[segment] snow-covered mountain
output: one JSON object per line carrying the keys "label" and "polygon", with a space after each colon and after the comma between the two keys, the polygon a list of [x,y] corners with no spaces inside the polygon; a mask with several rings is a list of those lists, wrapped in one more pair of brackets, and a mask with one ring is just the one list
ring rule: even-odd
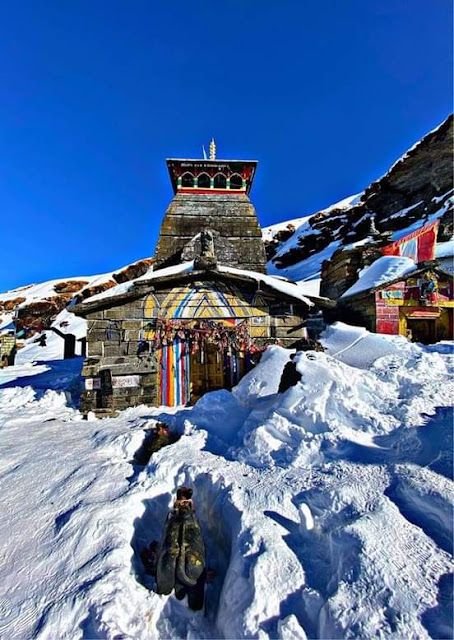
{"label": "snow-covered mountain", "polygon": [[372,214],[378,231],[392,231],[395,235],[394,239],[403,235],[406,230],[430,220],[440,219],[438,241],[449,241],[453,233],[453,175],[452,171],[453,117],[449,116],[439,127],[429,133],[395,162],[385,175],[370,185],[361,193],[345,199],[327,208],[308,216],[268,227],[262,231],[269,259],[268,267],[269,273],[285,276],[296,281],[301,281],[315,293],[319,284],[323,261],[331,258],[335,252],[360,242],[367,243]]}

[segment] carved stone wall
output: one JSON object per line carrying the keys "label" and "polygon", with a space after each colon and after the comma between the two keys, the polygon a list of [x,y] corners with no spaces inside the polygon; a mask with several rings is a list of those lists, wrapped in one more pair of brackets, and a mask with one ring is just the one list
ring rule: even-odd
{"label": "carved stone wall", "polygon": [[[219,263],[227,265],[235,265],[240,263],[240,258],[233,243],[228,239],[220,235],[218,231],[211,229],[214,237],[214,245],[216,258]],[[200,234],[198,234],[188,242],[183,248],[181,254],[181,261],[184,262],[194,260],[201,252],[201,245]]]}

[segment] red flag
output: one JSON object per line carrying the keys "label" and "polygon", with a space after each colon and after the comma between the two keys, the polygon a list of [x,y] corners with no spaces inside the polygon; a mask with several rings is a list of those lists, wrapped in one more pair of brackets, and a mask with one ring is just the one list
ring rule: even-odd
{"label": "red flag", "polygon": [[435,255],[435,249],[438,225],[439,221],[436,221],[425,225],[422,227],[398,240],[386,246],[382,250],[382,255],[386,255],[405,256],[413,259],[417,263],[429,260],[433,260]]}

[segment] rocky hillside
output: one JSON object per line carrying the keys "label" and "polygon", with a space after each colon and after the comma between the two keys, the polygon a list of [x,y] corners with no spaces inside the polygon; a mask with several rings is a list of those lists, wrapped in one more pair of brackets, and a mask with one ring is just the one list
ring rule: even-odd
{"label": "rocky hillside", "polygon": [[328,208],[302,219],[303,223],[296,227],[293,220],[288,227],[283,223],[264,229],[264,240],[269,260],[269,269],[271,273],[283,275],[299,281],[319,280],[323,262],[331,258],[335,252],[342,251],[358,242],[367,243],[372,217],[379,232],[401,233],[413,225],[440,218],[438,241],[449,240],[453,233],[452,202],[453,185],[452,164],[453,134],[453,117],[449,116],[439,127],[429,133],[401,157],[388,171],[385,175],[370,185],[360,194],[344,200]]}
{"label": "rocky hillside", "polygon": [[120,283],[126,282],[145,274],[152,266],[153,258],[146,258],[122,268],[117,271],[100,275],[48,281],[40,284],[27,285],[5,293],[0,293],[0,330],[7,330],[13,319],[13,315],[17,317],[17,330],[24,328],[28,330],[27,335],[32,335],[37,332],[50,327],[58,314],[72,301],[80,301],[94,295],[102,292]]}

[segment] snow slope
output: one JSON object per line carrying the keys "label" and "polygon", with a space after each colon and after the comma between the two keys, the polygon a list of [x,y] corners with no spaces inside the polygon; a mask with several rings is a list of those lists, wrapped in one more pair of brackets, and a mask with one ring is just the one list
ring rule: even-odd
{"label": "snow slope", "polygon": [[37,303],[44,303],[41,311],[42,317],[46,317],[46,322],[42,323],[47,327],[47,316],[57,315],[53,310],[52,301],[58,305],[57,313],[65,308],[71,301],[71,296],[85,298],[99,291],[136,278],[145,272],[151,273],[153,259],[145,258],[122,267],[118,270],[98,275],[73,277],[51,280],[40,283],[23,286],[0,294],[0,331],[8,331],[13,329],[13,322],[15,311],[25,312],[30,307]]}
{"label": "snow slope", "polygon": [[[311,214],[301,218],[269,226],[261,230],[265,241],[272,242],[277,233],[283,229],[289,224],[295,225],[295,231],[286,241],[279,243],[276,253],[267,265],[268,273],[277,276],[283,276],[298,283],[305,294],[318,296],[320,292],[320,284],[321,266],[324,260],[329,260],[334,252],[339,248],[340,244],[339,240],[334,240],[322,249],[314,252],[303,260],[297,261],[286,267],[278,266],[275,261],[289,253],[298,249],[299,245],[309,238],[321,233],[312,226],[310,221],[316,214]],[[328,216],[332,211],[341,212],[348,214],[349,209],[356,205],[360,200],[362,194],[354,194],[320,211],[317,215]]]}
{"label": "snow slope", "polygon": [[[194,407],[177,409],[140,407],[128,410],[113,419],[83,421],[74,406],[82,359],[28,365],[28,378],[19,377],[26,363],[0,372],[0,475],[2,482],[0,593],[0,636],[10,639],[118,638],[452,638],[450,595],[452,564],[452,415],[448,407],[454,390],[452,345],[447,343],[423,347],[399,337],[376,336],[358,328],[336,323],[324,333],[325,353],[301,352],[296,360],[303,381],[283,394],[277,393],[281,372],[291,352],[278,347],[269,347],[260,364],[233,390],[208,393]],[[192,612],[173,596],[157,596],[139,558],[140,550],[159,534],[178,485],[193,485],[196,507],[206,540],[208,564],[216,570],[216,578],[207,588],[207,612]],[[182,435],[176,443],[159,451],[144,468],[132,461],[148,429],[158,418],[166,421]]]}

